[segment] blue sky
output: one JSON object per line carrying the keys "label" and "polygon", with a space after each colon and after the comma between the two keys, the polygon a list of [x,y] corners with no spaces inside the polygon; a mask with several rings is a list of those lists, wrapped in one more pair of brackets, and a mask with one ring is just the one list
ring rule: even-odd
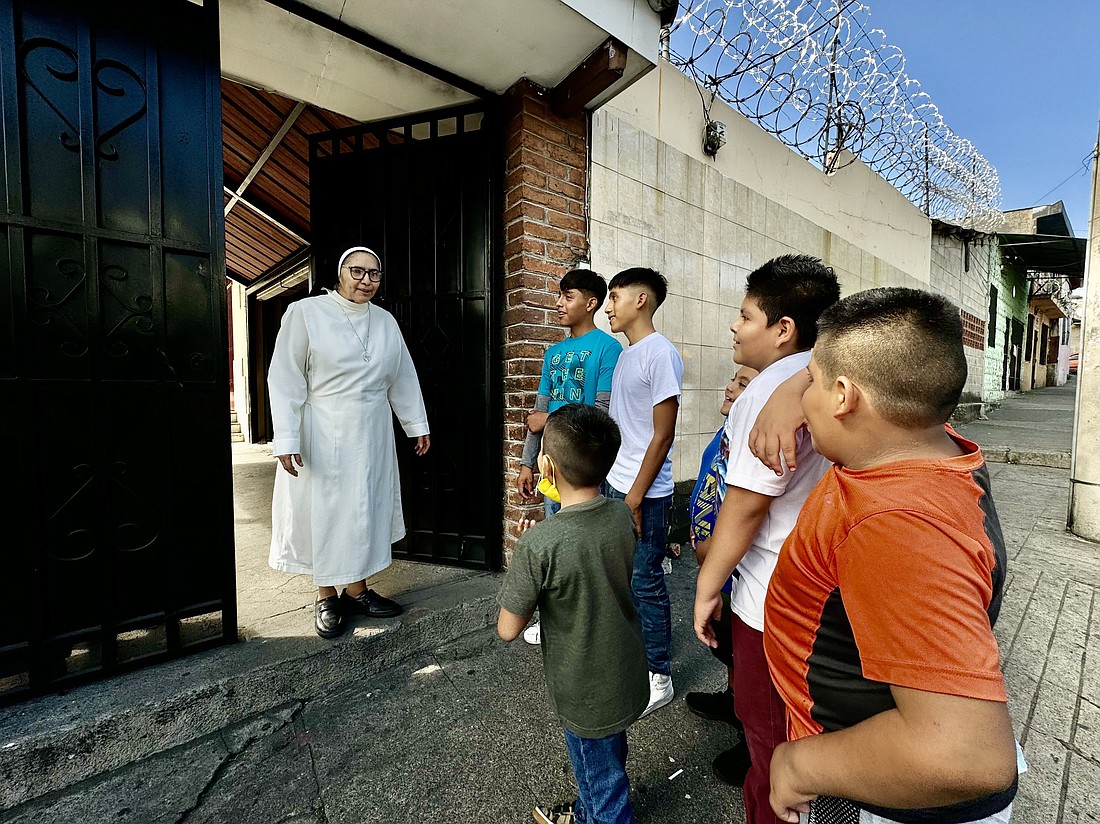
{"label": "blue sky", "polygon": [[1004,210],[1064,200],[1075,234],[1086,236],[1092,168],[1081,165],[1096,143],[1100,113],[1100,3],[1095,0],[935,0],[864,0],[870,11],[870,27],[884,29],[887,41],[904,51],[909,76],[917,80],[939,108],[948,127],[971,142],[998,169]]}

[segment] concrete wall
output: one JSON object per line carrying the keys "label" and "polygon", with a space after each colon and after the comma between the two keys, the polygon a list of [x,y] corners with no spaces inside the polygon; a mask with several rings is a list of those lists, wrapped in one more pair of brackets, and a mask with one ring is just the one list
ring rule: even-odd
{"label": "concrete wall", "polygon": [[985,401],[985,380],[988,312],[990,273],[997,265],[999,259],[996,238],[987,234],[973,237],[971,233],[960,234],[951,228],[938,223],[931,236],[930,288],[951,300],[961,309],[964,326],[964,351],[967,359],[968,377],[964,391]]}
{"label": "concrete wall", "polygon": [[776,255],[793,252],[814,254],[836,269],[845,294],[880,285],[930,286],[930,221],[888,183],[857,162],[828,177],[764,131],[718,101],[712,107],[711,118],[727,124],[727,143],[712,160],[702,153],[703,118],[699,93],[691,80],[665,62],[593,115],[589,177],[591,266],[609,279],[621,269],[640,264],[657,268],[669,279],[670,296],[654,317],[657,328],[677,345],[685,362],[684,391],[673,457],[675,480],[696,478],[701,451],[720,424],[721,392],[733,370],[730,325],[741,302],[747,273]]}

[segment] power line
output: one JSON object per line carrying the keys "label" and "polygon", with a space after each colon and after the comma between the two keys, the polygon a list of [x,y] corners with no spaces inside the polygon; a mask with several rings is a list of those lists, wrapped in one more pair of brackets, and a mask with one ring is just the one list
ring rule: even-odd
{"label": "power line", "polygon": [[1033,201],[1036,204],[1041,204],[1047,196],[1054,192],[1072,179],[1088,172],[1090,163],[1096,155],[1096,151],[1092,150],[1081,161],[1082,168],[1076,170],[1050,190]]}

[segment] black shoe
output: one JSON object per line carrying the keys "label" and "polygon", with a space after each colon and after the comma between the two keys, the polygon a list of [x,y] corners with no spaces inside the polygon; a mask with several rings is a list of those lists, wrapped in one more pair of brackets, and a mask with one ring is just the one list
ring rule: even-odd
{"label": "black shoe", "polygon": [[403,611],[403,607],[398,603],[379,594],[368,588],[358,595],[353,597],[348,595],[345,588],[340,597],[341,606],[346,614],[358,614],[373,618],[386,618],[400,615]]}
{"label": "black shoe", "polygon": [[328,639],[334,638],[342,634],[345,626],[341,606],[341,601],[338,596],[334,595],[317,601],[315,605],[315,628],[318,635],[323,638]]}
{"label": "black shoe", "polygon": [[715,776],[728,785],[739,787],[743,785],[748,771],[751,765],[751,759],[746,742],[742,739],[739,743],[732,748],[721,753],[712,761],[712,768]]}
{"label": "black shoe", "polygon": [[686,695],[685,702],[689,710],[694,714],[704,719],[728,723],[740,729],[744,729],[734,713],[734,694],[732,689],[728,688],[724,691],[716,693],[691,692]]}

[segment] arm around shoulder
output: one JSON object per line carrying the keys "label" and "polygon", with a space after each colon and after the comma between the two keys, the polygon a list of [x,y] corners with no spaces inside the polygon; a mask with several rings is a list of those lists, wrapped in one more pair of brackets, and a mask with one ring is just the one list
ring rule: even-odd
{"label": "arm around shoulder", "polygon": [[811,383],[808,370],[801,369],[776,388],[759,413],[749,434],[748,447],[752,454],[779,476],[784,473],[784,463],[793,472],[797,467],[797,432],[806,423],[801,406],[802,396]]}

